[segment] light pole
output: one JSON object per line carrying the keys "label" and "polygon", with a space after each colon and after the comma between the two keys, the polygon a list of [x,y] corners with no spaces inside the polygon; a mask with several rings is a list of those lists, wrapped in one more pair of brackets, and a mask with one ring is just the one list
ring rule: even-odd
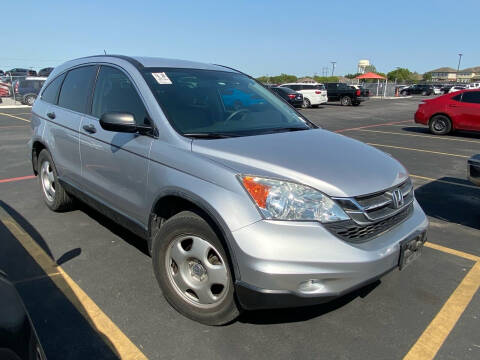
{"label": "light pole", "polygon": [[461,62],[461,59],[463,55],[462,53],[457,54],[459,55],[459,59],[457,68],[456,79],[458,83],[458,74]]}
{"label": "light pole", "polygon": [[331,75],[333,78],[335,67],[336,62],[334,61],[330,62],[332,63],[332,73]]}

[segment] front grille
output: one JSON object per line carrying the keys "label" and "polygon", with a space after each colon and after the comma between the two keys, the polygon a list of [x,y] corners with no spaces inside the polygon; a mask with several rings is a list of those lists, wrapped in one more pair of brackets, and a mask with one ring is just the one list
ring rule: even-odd
{"label": "front grille", "polygon": [[384,220],[367,225],[359,225],[355,221],[349,220],[324,225],[329,231],[343,240],[350,242],[359,243],[364,242],[390,229],[399,224],[409,217],[413,211],[413,204],[410,204],[400,212]]}
{"label": "front grille", "polygon": [[412,213],[414,197],[413,185],[412,180],[408,179],[401,184],[389,189],[372,194],[350,198],[335,198],[335,201],[341,206],[351,219],[326,225],[327,229],[342,239],[351,242],[361,242],[366,241],[386,231],[406,219]]}

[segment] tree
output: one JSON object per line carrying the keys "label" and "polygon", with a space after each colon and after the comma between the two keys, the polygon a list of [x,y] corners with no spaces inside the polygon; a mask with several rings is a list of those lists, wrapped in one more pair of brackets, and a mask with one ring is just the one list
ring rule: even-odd
{"label": "tree", "polygon": [[390,71],[387,75],[388,80],[392,81],[407,82],[413,80],[413,76],[414,77],[412,72],[406,68],[397,68],[396,70]]}
{"label": "tree", "polygon": [[281,75],[270,77],[270,82],[276,84],[281,84],[285,83],[296,82],[297,81],[297,77],[294,75],[290,75],[282,73]]}
{"label": "tree", "polygon": [[362,74],[360,73],[356,73],[354,74],[348,74],[344,75],[344,77],[349,79],[353,79]]}
{"label": "tree", "polygon": [[366,73],[370,72],[377,73],[376,67],[372,64],[371,64],[365,67],[365,73]]}
{"label": "tree", "polygon": [[313,78],[316,82],[321,83],[334,83],[339,82],[339,77],[337,76],[314,76]]}
{"label": "tree", "polygon": [[423,78],[424,81],[431,81],[432,79],[432,74],[429,72],[425,73],[424,73],[422,78]]}

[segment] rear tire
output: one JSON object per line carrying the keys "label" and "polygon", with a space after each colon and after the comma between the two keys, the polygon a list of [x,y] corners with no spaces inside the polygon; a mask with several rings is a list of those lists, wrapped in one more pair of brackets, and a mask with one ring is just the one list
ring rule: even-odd
{"label": "rear tire", "polygon": [[402,91],[400,92],[401,96],[407,96],[408,95],[406,91]]}
{"label": "rear tire", "polygon": [[342,97],[340,101],[342,106],[347,106],[352,105],[352,99],[350,97],[346,96],[345,96],[343,97]]}
{"label": "rear tire", "polygon": [[308,98],[305,98],[303,99],[302,108],[310,108],[311,106],[311,104]]}
{"label": "rear tire", "polygon": [[452,128],[452,123],[450,119],[446,116],[444,115],[436,115],[434,116],[433,116],[429,123],[429,128],[432,134],[439,135],[445,135],[451,132]]}
{"label": "rear tire", "polygon": [[24,102],[26,105],[33,106],[34,103],[36,98],[32,95],[29,95],[25,97]]}
{"label": "rear tire", "polygon": [[73,200],[60,184],[58,180],[57,172],[52,158],[49,152],[45,149],[40,152],[37,162],[38,177],[44,201],[51,210],[58,212],[70,210],[73,206]]}
{"label": "rear tire", "polygon": [[190,211],[183,211],[173,216],[164,223],[153,240],[152,249],[153,270],[164,296],[170,305],[183,315],[191,319],[207,325],[224,325],[236,319],[240,313],[234,298],[234,286],[227,255],[219,238],[205,219]]}
{"label": "rear tire", "polygon": [[422,91],[421,95],[423,96],[427,96],[428,95],[426,91]]}

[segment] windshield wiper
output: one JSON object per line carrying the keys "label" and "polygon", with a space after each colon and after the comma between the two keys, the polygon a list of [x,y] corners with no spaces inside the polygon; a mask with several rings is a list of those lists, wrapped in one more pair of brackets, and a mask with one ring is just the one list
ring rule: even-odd
{"label": "windshield wiper", "polygon": [[238,137],[239,135],[232,134],[226,133],[185,133],[182,135],[189,137],[203,139],[221,139],[225,138]]}
{"label": "windshield wiper", "polygon": [[273,133],[278,132],[291,132],[295,131],[308,130],[312,128],[306,127],[285,127],[283,128],[278,128],[269,130],[269,132]]}

